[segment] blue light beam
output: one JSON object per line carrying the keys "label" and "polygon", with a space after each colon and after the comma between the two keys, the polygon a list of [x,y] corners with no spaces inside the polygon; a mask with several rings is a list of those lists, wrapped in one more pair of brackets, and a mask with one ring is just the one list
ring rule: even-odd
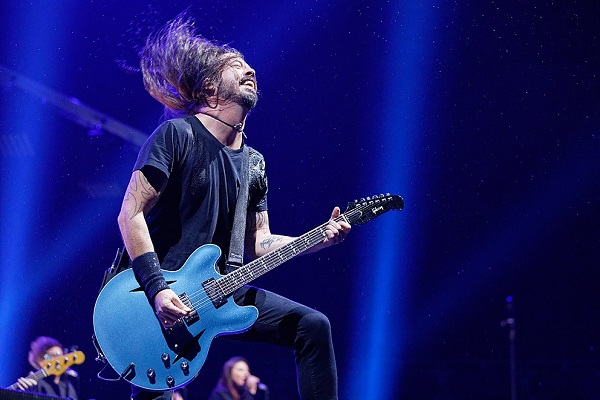
{"label": "blue light beam", "polygon": [[[398,388],[381,382],[401,384],[399,372],[406,329],[406,300],[412,262],[411,243],[415,235],[414,221],[410,220],[411,201],[420,189],[416,165],[416,156],[419,145],[420,125],[425,112],[426,81],[431,45],[430,32],[435,9],[425,2],[397,1],[386,15],[390,26],[387,57],[382,59],[382,68],[378,72],[383,81],[374,83],[375,92],[368,97],[382,100],[374,104],[368,120],[369,131],[379,132],[371,138],[371,153],[377,155],[376,166],[364,179],[388,192],[397,193],[403,196],[406,202],[406,209],[400,214],[383,217],[374,224],[371,251],[360,249],[356,256],[363,275],[358,281],[355,293],[359,293],[355,307],[357,311],[356,319],[362,319],[355,333],[353,349],[357,349],[351,365],[361,366],[359,375],[349,381],[350,388],[347,392],[351,399],[374,399],[395,398]],[[379,126],[372,126],[373,114],[382,119]]]}
{"label": "blue light beam", "polygon": [[[47,155],[52,149],[51,132],[54,128],[48,124],[41,109],[43,104],[24,99],[3,108],[0,115],[0,134],[6,137],[16,137],[31,145],[32,152],[18,152],[5,156],[2,177],[0,217],[0,258],[2,262],[2,278],[0,282],[0,322],[0,342],[5,344],[2,356],[9,360],[22,359],[27,353],[27,331],[17,330],[13,321],[20,321],[24,326],[35,314],[27,301],[40,281],[45,280],[44,273],[28,274],[25,267],[28,254],[36,251],[34,229],[39,214],[43,215],[44,198],[47,194],[39,192]],[[47,4],[28,4],[23,2],[13,8],[18,11],[9,17],[11,21],[18,21],[12,35],[8,35],[2,40],[13,45],[15,51],[4,62],[13,62],[26,68],[28,75],[45,76],[50,80],[59,74],[62,63],[53,58],[53,51],[48,51],[54,44],[64,42],[64,30],[56,29],[68,14],[64,2],[51,2]],[[9,367],[0,370],[0,383],[10,384],[20,375]],[[49,22],[45,24],[36,23],[43,20]]]}

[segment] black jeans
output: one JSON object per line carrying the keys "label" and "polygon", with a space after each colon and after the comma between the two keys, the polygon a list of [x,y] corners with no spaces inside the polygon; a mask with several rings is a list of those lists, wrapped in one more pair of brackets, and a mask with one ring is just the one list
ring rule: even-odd
{"label": "black jeans", "polygon": [[[248,331],[234,335],[228,335],[227,338],[241,341],[271,343],[290,348],[295,351],[295,359],[297,367],[297,379],[300,396],[304,400],[337,400],[337,372],[332,340],[330,323],[325,315],[315,310],[268,291],[250,286],[245,286],[234,292],[234,299],[238,305],[253,305],[258,309],[259,313],[258,319]],[[169,399],[170,393],[148,392],[132,386],[132,396],[133,400]]]}

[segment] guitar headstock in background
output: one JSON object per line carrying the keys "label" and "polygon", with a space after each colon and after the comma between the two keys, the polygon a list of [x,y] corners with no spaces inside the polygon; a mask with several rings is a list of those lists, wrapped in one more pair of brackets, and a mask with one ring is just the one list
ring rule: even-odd
{"label": "guitar headstock in background", "polygon": [[75,365],[82,364],[85,360],[85,354],[81,351],[75,351],[61,356],[57,356],[47,360],[43,360],[42,367],[47,375],[54,375],[58,376],[63,374],[71,365]]}

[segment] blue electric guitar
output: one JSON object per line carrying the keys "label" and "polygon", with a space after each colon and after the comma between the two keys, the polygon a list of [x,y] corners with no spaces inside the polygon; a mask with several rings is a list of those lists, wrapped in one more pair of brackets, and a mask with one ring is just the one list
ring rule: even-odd
{"label": "blue electric guitar", "polygon": [[[210,244],[202,246],[192,253],[183,266],[177,271],[163,271],[164,277],[171,288],[192,311],[189,315],[181,319],[179,324],[172,328],[165,328],[157,318],[142,289],[137,282],[131,269],[123,271],[110,280],[100,292],[94,308],[93,321],[96,340],[102,354],[115,371],[124,379],[137,386],[150,390],[167,390],[183,386],[196,377],[205,361],[212,341],[216,336],[242,332],[250,328],[258,317],[258,310],[252,306],[239,306],[230,298],[234,291],[290,259],[323,241],[327,222],[287,244],[223,276],[215,271],[215,265],[221,253],[217,246]],[[352,225],[360,225],[390,210],[403,210],[404,200],[399,195],[382,195],[348,204],[347,210],[335,220],[346,221]]]}

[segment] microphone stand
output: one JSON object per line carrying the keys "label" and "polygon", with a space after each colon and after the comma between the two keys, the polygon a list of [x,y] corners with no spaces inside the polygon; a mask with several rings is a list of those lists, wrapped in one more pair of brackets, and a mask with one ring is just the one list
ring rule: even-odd
{"label": "microphone stand", "polygon": [[510,375],[510,384],[511,400],[517,400],[517,383],[516,360],[516,345],[515,341],[516,333],[516,325],[514,315],[513,299],[511,295],[506,298],[506,308],[508,312],[508,318],[500,322],[501,327],[509,327],[509,353]]}

